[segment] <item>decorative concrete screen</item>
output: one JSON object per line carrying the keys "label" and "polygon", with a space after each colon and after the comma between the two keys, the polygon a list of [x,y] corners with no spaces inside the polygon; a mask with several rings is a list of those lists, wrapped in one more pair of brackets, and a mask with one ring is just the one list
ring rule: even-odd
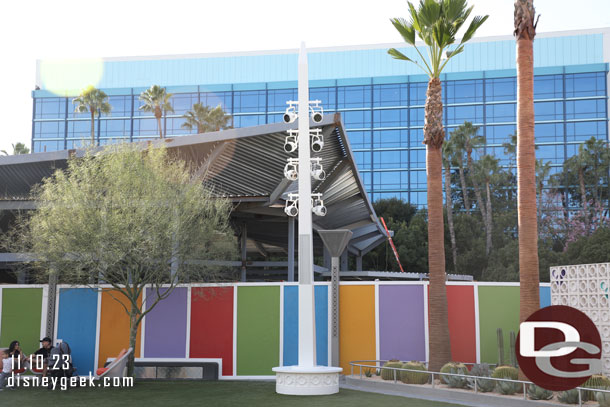
{"label": "decorative concrete screen", "polygon": [[603,374],[610,375],[610,308],[608,299],[610,283],[610,262],[601,264],[592,264],[555,267],[551,268],[551,305],[566,305],[579,309],[589,316],[599,330],[602,341],[602,356]]}

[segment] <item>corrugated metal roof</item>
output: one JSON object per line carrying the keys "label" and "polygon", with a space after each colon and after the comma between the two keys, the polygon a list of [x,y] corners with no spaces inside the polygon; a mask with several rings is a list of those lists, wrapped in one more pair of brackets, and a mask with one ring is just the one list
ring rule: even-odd
{"label": "corrugated metal roof", "polygon": [[[260,243],[280,247],[287,247],[287,218],[283,209],[285,193],[297,189],[297,182],[285,185],[283,172],[287,157],[296,157],[295,153],[285,154],[283,147],[287,129],[296,128],[297,124],[276,123],[267,125],[158,140],[152,144],[164,144],[172,154],[176,154],[187,161],[196,173],[207,174],[202,179],[211,187],[216,195],[229,198],[234,202],[233,223],[247,225],[248,237]],[[372,234],[367,232],[368,240],[355,242],[348,247],[355,254],[362,254],[381,242],[385,237],[359,175],[339,114],[325,116],[320,125],[310,124],[323,130],[325,144],[322,152],[313,156],[320,156],[327,175],[326,181],[313,181],[313,191],[322,193],[328,212],[325,217],[314,217],[315,229],[359,228],[368,225],[374,225]],[[27,198],[33,186],[52,174],[57,169],[66,169],[69,155],[79,157],[86,153],[83,149],[6,157],[0,157],[0,200],[11,201]],[[323,246],[317,237],[314,243],[319,250]],[[279,197],[277,202],[270,201],[274,193]],[[137,144],[145,149],[147,142]],[[4,202],[3,208],[11,203]]]}

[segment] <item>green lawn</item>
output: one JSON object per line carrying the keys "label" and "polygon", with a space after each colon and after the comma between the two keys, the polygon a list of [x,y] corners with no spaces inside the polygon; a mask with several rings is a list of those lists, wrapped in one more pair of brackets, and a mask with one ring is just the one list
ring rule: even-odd
{"label": "green lawn", "polygon": [[26,407],[52,406],[71,407],[110,407],[119,406],[140,407],[207,406],[211,407],[226,406],[266,406],[340,407],[373,406],[377,405],[419,407],[454,407],[454,405],[435,402],[342,389],[339,394],[328,396],[286,396],[275,394],[275,382],[253,382],[249,381],[229,382],[207,382],[178,381],[174,382],[139,382],[132,388],[117,389],[89,388],[79,388],[66,391],[50,391],[42,388],[6,390],[0,393],[0,405]]}

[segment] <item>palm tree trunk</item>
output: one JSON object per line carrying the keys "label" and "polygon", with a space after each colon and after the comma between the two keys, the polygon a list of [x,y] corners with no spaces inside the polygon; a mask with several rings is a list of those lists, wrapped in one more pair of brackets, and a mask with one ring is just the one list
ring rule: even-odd
{"label": "palm tree trunk", "polygon": [[486,255],[489,256],[493,245],[492,240],[493,229],[492,216],[491,191],[490,193],[490,184],[487,180],[486,185],[486,192],[487,196],[486,207],[485,215],[486,215],[485,221],[486,233]]}
{"label": "palm tree trunk", "polygon": [[464,204],[466,211],[466,213],[470,215],[471,211],[470,213],[471,208],[466,185],[466,181],[465,179],[463,161],[461,157],[459,159],[459,171],[460,183],[461,185]]}
{"label": "palm tree trunk", "polygon": [[163,130],[161,121],[161,117],[157,117],[157,120],[159,132],[160,138],[163,139]]}
{"label": "palm tree trunk", "polygon": [[93,109],[91,109],[91,146],[95,146],[95,110]]}
{"label": "palm tree trunk", "polygon": [[584,178],[584,172],[582,166],[578,170],[579,183],[581,196],[581,203],[583,210],[583,215],[585,227],[585,235],[589,235],[589,229],[590,231],[589,222],[589,218],[588,203],[586,195],[585,183]]}
{"label": "palm tree trunk", "polygon": [[442,98],[442,86],[439,78],[431,78],[428,84],[425,112],[424,139],[426,151],[428,222],[428,254],[429,276],[429,347],[434,350],[430,355],[429,368],[434,371],[438,371],[443,365],[451,360],[451,352],[448,321],[445,263],[442,172],[442,146],[444,138]]}
{"label": "palm tree trunk", "polygon": [[468,156],[467,163],[469,171],[469,174],[473,187],[478,206],[481,213],[483,222],[485,223],[487,218],[486,211],[486,206],[483,200],[481,192],[477,181],[476,181],[474,168],[471,155],[471,152],[468,152]]}
{"label": "palm tree trunk", "polygon": [[453,221],[453,207],[453,202],[451,196],[451,176],[450,165],[447,163],[445,166],[445,192],[446,208],[448,225],[450,234],[450,238],[452,249],[452,254],[454,273],[458,273],[457,264],[457,251],[455,233]]}
{"label": "palm tree trunk", "polygon": [[535,13],[532,0],[516,0],[514,19],[515,26],[517,66],[517,135],[518,215],[519,251],[520,296],[520,322],[524,321],[540,307],[539,298],[539,273],[536,195],[534,118],[533,81],[533,41],[535,34],[535,28],[534,19]]}

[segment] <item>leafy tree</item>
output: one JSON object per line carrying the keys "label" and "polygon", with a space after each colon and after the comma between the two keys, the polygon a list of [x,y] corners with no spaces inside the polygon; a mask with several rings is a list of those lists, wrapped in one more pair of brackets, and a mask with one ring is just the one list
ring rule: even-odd
{"label": "leafy tree", "polygon": [[207,106],[203,106],[200,102],[193,105],[193,109],[189,111],[183,116],[186,120],[180,127],[190,130],[196,129],[198,134],[214,131],[224,130],[230,128],[229,122],[231,121],[231,116],[225,113],[220,104],[214,108]]}
{"label": "leafy tree", "polygon": [[166,88],[163,88],[157,85],[153,85],[148,89],[140,94],[139,99],[145,103],[138,108],[141,110],[147,112],[152,112],[157,120],[158,127],[160,138],[164,138],[163,129],[161,122],[161,118],[168,112],[175,112],[170,102],[172,94],[166,92]]}
{"label": "leafy tree", "polygon": [[112,108],[108,101],[108,97],[105,92],[94,87],[91,85],[84,89],[78,97],[74,98],[72,102],[75,104],[75,112],[80,113],[90,113],[91,121],[91,145],[95,146],[95,117],[101,113],[108,114],[110,113]]}
{"label": "leafy tree", "polygon": [[533,42],[536,32],[535,11],[532,0],[514,0],[514,33],[516,40],[516,46],[517,86],[518,90],[517,101],[517,151],[518,191],[517,195],[518,205],[520,296],[520,322],[524,321],[534,312],[539,309],[539,269],[536,197],[534,118],[533,73]]}
{"label": "leafy tree", "polygon": [[[430,369],[438,369],[451,359],[447,310],[443,213],[442,160],[442,149],[445,133],[443,125],[442,87],[440,76],[447,63],[456,55],[463,52],[465,43],[469,41],[488,16],[475,16],[465,31],[460,42],[456,45],[456,35],[471,14],[473,6],[468,7],[466,0],[421,0],[417,9],[408,1],[410,19],[396,18],[390,20],[407,44],[411,45],[419,56],[423,66],[394,48],[387,50],[393,58],[414,63],[424,71],[429,77],[425,109],[424,142],[426,150],[428,227],[428,253],[430,284],[430,346],[435,349],[430,358]],[[416,36],[423,40],[428,48],[429,61],[423,56],[416,44]]]}
{"label": "leafy tree", "polygon": [[[15,144],[12,144],[13,152],[12,154],[14,155],[29,154],[31,150],[27,147],[26,147],[24,143],[19,142]],[[10,155],[5,151],[7,150],[0,150],[0,152],[4,154],[5,155]]]}
{"label": "leafy tree", "polygon": [[[130,321],[129,346],[135,348],[137,330],[144,316],[156,307],[158,303],[169,296],[178,284],[188,282],[207,282],[228,277],[221,269],[203,264],[201,260],[230,259],[236,252],[235,236],[229,225],[230,201],[213,196],[200,180],[192,179],[185,163],[169,156],[164,148],[150,148],[144,151],[128,145],[116,145],[107,148],[99,154],[70,159],[66,171],[58,170],[32,193],[39,207],[30,217],[21,220],[17,229],[21,251],[36,253],[38,259],[35,265],[46,279],[57,278],[60,283],[83,284],[98,288],[103,283],[112,287],[103,289],[122,305]],[[133,374],[133,352],[128,363],[128,375]],[[143,300],[143,293],[147,286],[153,292]]]}

